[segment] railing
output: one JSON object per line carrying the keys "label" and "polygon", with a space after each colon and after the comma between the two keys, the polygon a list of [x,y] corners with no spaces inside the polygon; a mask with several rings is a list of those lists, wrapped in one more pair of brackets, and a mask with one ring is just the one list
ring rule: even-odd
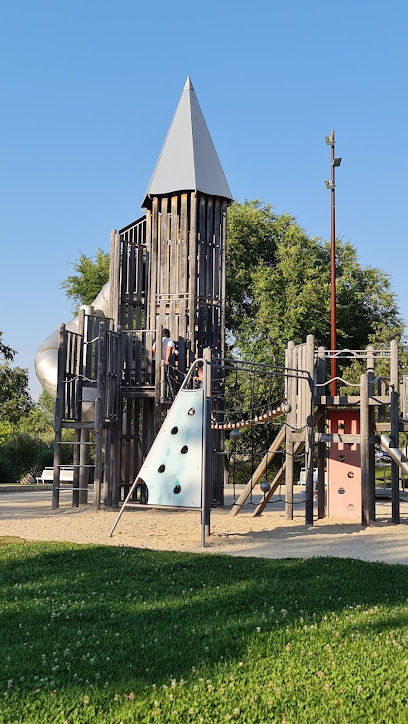
{"label": "railing", "polygon": [[122,332],[123,346],[123,357],[124,361],[122,383],[126,387],[135,387],[154,386],[155,382],[154,374],[153,345],[157,333],[153,330],[125,330]]}
{"label": "railing", "polygon": [[62,380],[62,419],[66,421],[80,422],[82,415],[83,387],[97,388],[97,380],[98,363],[100,348],[99,327],[100,321],[105,321],[108,326],[112,321],[102,317],[84,314],[82,310],[79,320],[79,332],[74,332],[64,328],[63,355],[63,368],[58,372]]}
{"label": "railing", "polygon": [[81,419],[82,392],[83,376],[83,335],[66,330],[65,333],[65,367],[63,380],[64,384],[64,389],[62,413],[63,419],[77,421]]}

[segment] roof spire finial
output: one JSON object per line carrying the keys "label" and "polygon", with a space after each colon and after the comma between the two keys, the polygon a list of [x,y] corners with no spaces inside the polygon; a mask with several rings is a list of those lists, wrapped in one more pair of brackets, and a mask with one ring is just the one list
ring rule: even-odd
{"label": "roof spire finial", "polygon": [[186,191],[193,190],[216,196],[220,196],[232,201],[232,196],[195,93],[190,77],[188,76],[178,105],[157,162],[142,205],[143,207],[150,206],[150,198],[154,196],[165,195],[179,191]]}

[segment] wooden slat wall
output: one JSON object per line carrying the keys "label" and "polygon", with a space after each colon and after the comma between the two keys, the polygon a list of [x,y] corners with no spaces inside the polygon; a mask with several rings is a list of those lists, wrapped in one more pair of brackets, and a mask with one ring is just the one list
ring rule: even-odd
{"label": "wooden slat wall", "polygon": [[[168,196],[154,197],[145,218],[121,231],[121,276],[119,321],[126,332],[123,336],[124,359],[123,382],[126,387],[140,387],[153,384],[151,350],[158,324],[168,328],[178,347],[176,377],[180,383],[194,358],[202,355],[205,348],[210,345],[216,357],[224,354],[226,216],[227,202],[223,199],[196,192],[179,192]],[[148,451],[153,435],[152,422],[144,416],[150,415],[151,400],[125,400],[123,421],[121,474],[126,477],[134,475]]]}
{"label": "wooden slat wall", "polygon": [[220,254],[221,283],[220,290],[220,312],[221,316],[220,321],[220,333],[221,357],[225,357],[225,316],[226,294],[226,261],[227,239],[227,202],[223,199],[221,202],[221,231]]}
{"label": "wooden slat wall", "polygon": [[[189,259],[188,240],[188,194],[181,194],[180,213],[180,230],[179,253],[178,280],[178,292],[180,296],[178,304],[178,320],[179,324],[178,335],[178,367],[179,371],[182,375],[186,372],[187,362],[186,356],[187,354],[186,340],[187,336],[187,309],[188,287],[188,263]],[[179,381],[183,382],[180,376]]]}
{"label": "wooden slat wall", "polygon": [[[160,235],[160,253],[158,257],[157,288],[150,291],[155,309],[152,319],[151,328],[156,330],[159,299],[159,294],[164,294],[167,292],[168,274],[168,227],[169,223],[168,208],[168,199],[164,196],[161,200],[161,212]],[[151,223],[154,224],[154,218]]]}
{"label": "wooden slat wall", "polygon": [[180,372],[184,373],[194,357],[201,355],[205,346],[211,346],[217,355],[222,355],[224,346],[223,324],[225,317],[225,252],[226,230],[226,202],[218,197],[192,192],[175,194],[170,197],[153,198],[150,229],[146,237],[151,240],[149,259],[153,266],[157,265],[157,271],[151,270],[148,297],[150,329],[154,329],[157,323],[169,327],[171,335],[178,343],[178,363]]}
{"label": "wooden slat wall", "polygon": [[190,357],[188,361],[188,367],[192,362],[195,355],[196,324],[197,320],[196,311],[197,289],[197,257],[198,253],[197,232],[197,212],[198,204],[197,193],[193,192],[190,196],[190,226],[188,250],[189,256],[188,305],[189,313],[187,334],[189,342]]}
{"label": "wooden slat wall", "polygon": [[[120,476],[133,477],[137,472],[154,438],[152,400],[124,399],[117,392],[122,387],[140,387],[153,385],[152,347],[158,323],[169,327],[178,345],[177,374],[180,384],[191,362],[209,345],[215,357],[224,354],[226,209],[227,205],[224,199],[196,192],[185,192],[152,199],[152,209],[142,218],[117,233],[112,232],[111,306],[114,322],[106,320],[104,346],[106,374],[100,407],[104,417],[99,420],[97,436],[100,450],[102,434],[106,437],[106,460],[107,486],[105,493],[111,501],[115,498],[117,482]],[[96,371],[100,361],[99,318],[86,317],[83,334],[77,338],[67,332],[66,339],[64,377],[64,420],[80,420],[81,376],[86,375],[88,385],[96,385],[101,373]],[[122,456],[118,464],[118,437],[113,425],[117,426],[122,439]],[[108,332],[121,327],[125,332],[120,334]],[[98,472],[100,485],[101,462],[98,452]]]}
{"label": "wooden slat wall", "polygon": [[65,391],[64,398],[64,404],[61,410],[62,414],[62,420],[69,421],[80,421],[81,417],[81,410],[82,390],[83,382],[82,377],[86,368],[86,362],[83,351],[84,347],[83,343],[84,339],[83,335],[66,330],[65,358],[61,373]]}
{"label": "wooden slat wall", "polygon": [[120,232],[120,281],[119,285],[120,291],[120,302],[118,316],[120,326],[124,329],[138,329],[143,326],[142,311],[148,312],[146,308],[146,288],[150,280],[149,277],[148,260],[150,256],[151,235],[151,225],[147,225],[146,218],[142,218],[133,225]]}
{"label": "wooden slat wall", "polygon": [[169,287],[164,292],[169,294],[172,301],[177,293],[178,259],[178,196],[172,196],[171,201],[170,233],[170,246],[168,258],[169,268],[168,274],[169,280]]}

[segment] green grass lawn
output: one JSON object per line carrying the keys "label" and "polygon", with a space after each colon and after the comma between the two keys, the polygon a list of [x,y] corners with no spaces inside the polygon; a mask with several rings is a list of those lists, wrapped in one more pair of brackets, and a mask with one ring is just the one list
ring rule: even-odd
{"label": "green grass lawn", "polygon": [[381,487],[391,487],[391,464],[384,464],[382,465],[377,465],[375,468],[375,476],[376,486]]}
{"label": "green grass lawn", "polygon": [[131,722],[255,722],[259,723],[408,722],[408,567],[338,559],[272,560],[147,551],[137,549],[52,543],[29,543],[0,539],[1,584],[0,723],[92,723],[117,724]]}

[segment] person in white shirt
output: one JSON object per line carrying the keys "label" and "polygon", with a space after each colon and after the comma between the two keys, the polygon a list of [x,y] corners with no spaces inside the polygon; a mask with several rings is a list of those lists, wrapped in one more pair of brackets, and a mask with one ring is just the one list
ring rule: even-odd
{"label": "person in white shirt", "polygon": [[[161,345],[161,359],[164,360],[165,365],[169,365],[175,346],[175,342],[170,337],[170,331],[166,327],[163,331],[163,335]],[[156,342],[153,342],[153,358],[155,358]]]}

